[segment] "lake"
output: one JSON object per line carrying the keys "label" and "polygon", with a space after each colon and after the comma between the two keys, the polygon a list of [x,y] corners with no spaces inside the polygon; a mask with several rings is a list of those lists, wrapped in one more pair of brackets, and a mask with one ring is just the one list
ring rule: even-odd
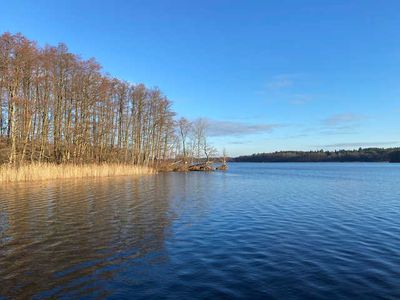
{"label": "lake", "polygon": [[0,187],[0,298],[41,299],[45,298],[174,299],[220,299],[224,298],[271,299],[356,299],[400,299],[400,165],[373,163],[326,163],[272,164],[232,163],[228,172],[165,173],[141,178],[122,177],[87,180],[68,180],[4,185]]}

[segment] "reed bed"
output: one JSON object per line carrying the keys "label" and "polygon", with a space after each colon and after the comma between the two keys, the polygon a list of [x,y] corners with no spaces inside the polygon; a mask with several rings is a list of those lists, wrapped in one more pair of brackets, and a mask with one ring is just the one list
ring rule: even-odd
{"label": "reed bed", "polygon": [[55,179],[80,178],[99,177],[122,176],[135,176],[155,174],[156,173],[155,169],[149,167],[132,165],[118,164],[90,164],[82,165],[62,164],[60,165],[47,163],[41,164],[36,163],[32,164],[28,164],[16,167],[17,166],[5,165],[0,166],[0,183],[11,182],[20,182]]}

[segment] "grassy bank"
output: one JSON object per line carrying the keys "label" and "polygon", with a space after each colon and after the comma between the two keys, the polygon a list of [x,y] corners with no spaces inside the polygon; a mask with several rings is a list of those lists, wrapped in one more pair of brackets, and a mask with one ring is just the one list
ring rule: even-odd
{"label": "grassy bank", "polygon": [[97,164],[75,165],[69,164],[65,165],[49,164],[28,164],[17,167],[8,165],[0,165],[0,183],[30,181],[54,179],[79,178],[99,177],[120,176],[150,175],[156,172],[154,169],[148,167],[131,165],[113,164],[103,164],[99,165]]}

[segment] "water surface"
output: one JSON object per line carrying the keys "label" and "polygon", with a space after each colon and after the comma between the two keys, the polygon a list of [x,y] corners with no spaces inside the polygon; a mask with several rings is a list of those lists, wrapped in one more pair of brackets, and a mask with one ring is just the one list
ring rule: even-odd
{"label": "water surface", "polygon": [[53,181],[38,183],[4,185],[0,187],[0,298],[66,298],[146,299],[150,298],[187,299],[245,298],[252,299],[330,299],[335,298],[400,299],[400,165],[388,164],[258,164],[231,163],[229,172],[201,173],[169,173],[139,178],[123,177],[102,179]]}

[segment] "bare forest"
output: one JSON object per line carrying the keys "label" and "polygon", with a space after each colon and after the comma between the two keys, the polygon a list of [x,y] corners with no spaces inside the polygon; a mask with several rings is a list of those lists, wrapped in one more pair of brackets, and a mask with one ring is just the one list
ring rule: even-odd
{"label": "bare forest", "polygon": [[144,165],[153,165],[159,162],[183,157],[186,161],[190,155],[191,160],[212,156],[217,151],[206,142],[206,123],[203,119],[192,122],[182,118],[178,121],[174,120],[175,114],[171,108],[171,101],[157,88],[149,88],[142,84],[133,84],[112,77],[104,73],[99,63],[94,59],[85,60],[74,54],[70,53],[65,45],[39,47],[36,43],[19,34],[4,33],[0,38],[0,162],[15,165],[30,163],[80,164],[89,163],[110,163]]}

